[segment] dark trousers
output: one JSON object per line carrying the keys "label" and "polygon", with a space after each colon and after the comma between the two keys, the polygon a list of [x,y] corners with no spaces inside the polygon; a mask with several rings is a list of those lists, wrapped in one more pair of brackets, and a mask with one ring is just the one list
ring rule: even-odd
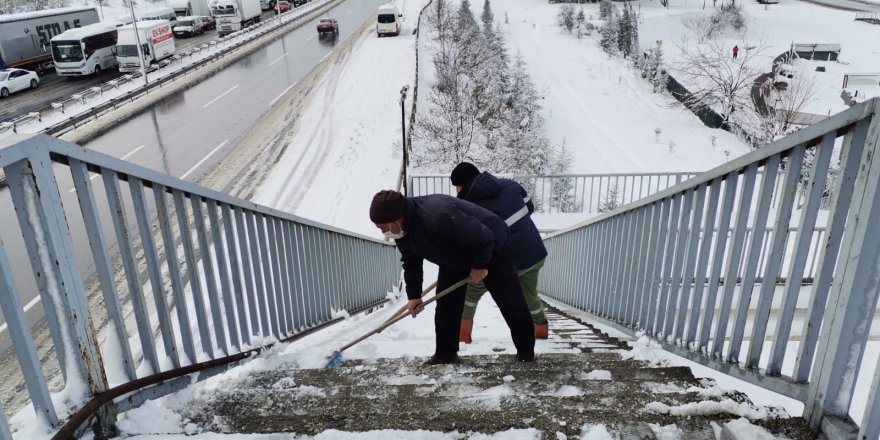
{"label": "dark trousers", "polygon": [[[523,294],[510,248],[506,247],[488,264],[488,275],[484,280],[484,284],[498,306],[510,331],[513,342],[519,354],[530,355],[534,353],[535,338],[533,321]],[[461,318],[465,300],[467,285],[464,285],[437,301],[435,317],[436,349],[434,353],[445,356],[451,356],[459,351],[459,334]],[[438,277],[437,292],[440,292],[464,278],[469,277],[470,273],[440,267]]]}

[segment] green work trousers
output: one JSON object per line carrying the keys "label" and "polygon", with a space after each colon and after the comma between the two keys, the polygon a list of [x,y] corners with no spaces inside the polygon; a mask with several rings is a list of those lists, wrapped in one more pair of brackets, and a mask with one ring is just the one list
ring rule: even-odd
{"label": "green work trousers", "polygon": [[[539,272],[545,263],[543,259],[530,267],[517,271],[519,280],[524,296],[532,317],[535,324],[547,324],[547,320],[544,312],[543,304],[538,295],[537,287]],[[488,291],[482,282],[476,284],[469,282],[467,286],[465,303],[462,318],[465,319],[473,319],[477,305],[482,295]]]}

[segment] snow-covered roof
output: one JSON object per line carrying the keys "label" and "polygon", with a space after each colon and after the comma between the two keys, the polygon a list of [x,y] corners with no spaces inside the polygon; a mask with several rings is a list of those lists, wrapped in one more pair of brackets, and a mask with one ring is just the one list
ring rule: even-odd
{"label": "snow-covered roof", "polygon": [[65,8],[59,8],[46,10],[4,15],[0,16],[0,23],[14,22],[26,19],[55,16],[75,12],[95,11],[96,15],[98,15],[94,7],[69,7]]}
{"label": "snow-covered roof", "polygon": [[[169,25],[171,23],[167,20],[144,20],[142,21],[138,21],[137,24],[138,29],[144,29],[153,27],[158,25],[163,24]],[[125,25],[118,28],[119,30],[126,29],[132,29],[135,23],[131,23]]]}
{"label": "snow-covered roof", "polygon": [[70,29],[52,38],[51,41],[58,41],[63,40],[78,39],[100,33],[116,30],[117,26],[115,22],[107,22],[103,22],[92,24],[77,28]]}

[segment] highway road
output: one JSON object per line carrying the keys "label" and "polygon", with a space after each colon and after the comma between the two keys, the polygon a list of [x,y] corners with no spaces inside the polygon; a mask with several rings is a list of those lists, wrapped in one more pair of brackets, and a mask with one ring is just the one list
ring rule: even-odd
{"label": "highway road", "polygon": [[[314,23],[308,23],[244,57],[192,87],[161,100],[145,111],[112,127],[83,146],[186,180],[197,181],[201,174],[223,158],[264,114],[280,102],[282,97],[304,78],[343,41],[368,20],[374,19],[374,13],[383,0],[347,0],[321,15],[336,18],[340,24],[338,35],[318,36]],[[49,343],[41,303],[38,298],[27,255],[15,215],[0,216],[0,237],[11,260],[22,302],[28,309],[28,316],[38,340]],[[80,219],[80,212],[68,173],[59,177],[61,193],[82,273],[93,274],[92,259]],[[0,320],[0,381],[0,396],[7,413],[22,404],[21,384],[16,385],[7,379],[11,369],[17,369],[4,322]],[[101,219],[113,253],[115,243],[110,216],[106,209],[100,178],[92,180],[98,196]],[[0,208],[12,214],[9,190],[5,188],[0,191]],[[127,193],[127,184],[121,188]],[[133,223],[133,214],[128,220]]]}
{"label": "highway road", "polygon": [[[8,121],[30,112],[35,112],[50,106],[52,102],[59,102],[68,98],[74,94],[99,85],[122,75],[119,71],[106,71],[99,75],[92,75],[80,78],[70,77],[60,77],[52,70],[40,77],[40,84],[37,89],[18,92],[0,102],[0,122]],[[212,30],[190,38],[175,38],[176,51],[180,52],[217,38],[217,30]],[[263,11],[262,20],[271,20],[274,15],[274,11]]]}

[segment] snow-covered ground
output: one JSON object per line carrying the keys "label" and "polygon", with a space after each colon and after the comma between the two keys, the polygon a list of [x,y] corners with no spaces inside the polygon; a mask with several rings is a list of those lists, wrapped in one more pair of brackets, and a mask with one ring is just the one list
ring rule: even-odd
{"label": "snow-covered ground", "polygon": [[[823,115],[834,114],[848,108],[839,97],[844,74],[854,72],[880,72],[880,26],[863,22],[855,21],[856,12],[825,7],[802,1],[784,0],[777,4],[762,5],[754,1],[737,2],[744,9],[746,26],[742,34],[728,28],[720,39],[728,49],[738,44],[741,49],[745,41],[766,47],[759,58],[767,62],[760,68],[765,72],[771,72],[774,58],[790,49],[792,44],[841,44],[841,52],[839,62],[809,62],[796,64],[798,74],[815,75],[816,99],[802,111]],[[668,9],[662,7],[659,2],[650,1],[638,1],[638,9],[640,13],[640,38],[643,48],[658,40],[663,40],[664,54],[670,62],[675,62],[681,54],[675,47],[689,32],[682,23],[683,18],[694,15],[714,13],[711,1],[703,10],[703,2],[692,0],[671,0]],[[868,91],[868,97],[880,95],[880,87]],[[597,7],[587,6],[586,10],[598,17]],[[826,72],[816,72],[815,67],[826,66]]]}

